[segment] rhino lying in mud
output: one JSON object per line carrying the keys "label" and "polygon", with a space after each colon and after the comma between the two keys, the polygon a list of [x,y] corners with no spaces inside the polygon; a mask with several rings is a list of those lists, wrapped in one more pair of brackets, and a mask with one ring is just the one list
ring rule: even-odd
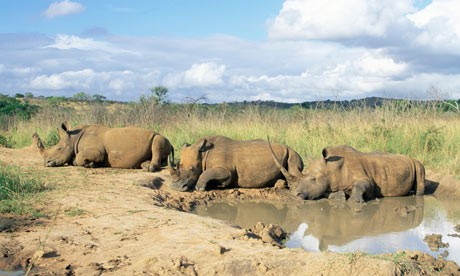
{"label": "rhino lying in mud", "polygon": [[[141,164],[147,167],[148,171],[156,171],[160,169],[162,162],[166,161],[170,153],[174,154],[174,149],[168,140],[159,134],[145,129],[135,127],[113,128],[100,125],[80,125],[70,129],[65,121],[58,129],[59,141],[55,146],[45,149],[43,143],[36,132],[33,136],[34,144],[38,147],[44,159],[46,166],[51,167],[62,166],[66,164],[78,166],[91,167],[103,166],[103,167],[126,168],[140,168]],[[147,161],[150,160],[149,164],[142,164]]]}
{"label": "rhino lying in mud", "polygon": [[[273,186],[276,181],[284,178],[278,168],[271,160],[269,147],[267,142],[262,140],[238,141],[222,136],[200,138],[194,145],[184,145],[181,154],[179,168],[170,167],[172,179],[171,187],[176,190],[185,191],[194,189],[203,191],[212,188],[240,187],[243,188],[259,188]],[[285,145],[279,144],[273,144],[273,151],[279,156],[282,168],[291,175],[300,176],[303,166],[303,162],[299,154]]]}
{"label": "rhino lying in mud", "polygon": [[283,168],[277,158],[276,153],[271,152],[275,163],[286,178],[289,185],[296,187],[295,193],[304,199],[315,199],[334,192],[343,191],[352,200],[359,202],[376,197],[401,196],[407,195],[414,188],[416,191],[416,195],[423,195],[425,187],[424,183],[425,179],[425,170],[423,165],[419,161],[403,155],[377,152],[363,153],[349,146],[338,146],[324,148],[322,152],[323,157],[314,161],[308,168],[304,174],[300,176],[293,175]]}

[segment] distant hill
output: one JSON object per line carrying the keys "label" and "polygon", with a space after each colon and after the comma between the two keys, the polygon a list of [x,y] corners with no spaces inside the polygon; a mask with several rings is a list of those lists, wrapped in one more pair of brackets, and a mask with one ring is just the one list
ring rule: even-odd
{"label": "distant hill", "polygon": [[[255,105],[261,107],[287,109],[295,106],[307,109],[338,109],[369,108],[375,108],[384,106],[386,104],[408,108],[415,106],[421,107],[434,105],[440,107],[445,111],[450,110],[459,111],[460,100],[448,100],[442,101],[422,100],[393,99],[377,97],[366,97],[368,98],[349,100],[335,100],[313,101],[298,103],[287,103],[271,101],[248,101],[225,103],[229,105],[237,107],[251,106]],[[211,105],[220,105],[218,104],[208,104]]]}
{"label": "distant hill", "polygon": [[[347,110],[355,108],[371,108],[371,109],[388,105],[398,106],[402,108],[410,108],[414,106],[421,107],[428,106],[432,107],[435,106],[439,108],[443,111],[460,111],[460,100],[442,100],[438,101],[430,100],[415,100],[399,99],[376,97],[368,97],[363,99],[343,100],[308,101],[299,103],[288,103],[272,101],[263,101],[259,100],[255,101],[228,102],[220,103],[194,103],[193,105],[213,107],[224,105],[237,109],[241,107],[255,106],[265,108],[269,108],[288,109],[294,107],[299,107],[307,109],[343,109]],[[127,107],[128,102],[106,100],[105,97],[95,97],[94,95],[79,99],[75,98],[58,97],[54,96],[50,97],[45,97],[41,96],[28,98],[16,97],[16,100],[28,102],[33,105],[41,106],[46,103],[77,109],[82,109],[78,106],[94,103],[119,108]],[[189,105],[192,103],[166,103],[173,106],[184,105]],[[0,94],[0,99],[15,98]]]}

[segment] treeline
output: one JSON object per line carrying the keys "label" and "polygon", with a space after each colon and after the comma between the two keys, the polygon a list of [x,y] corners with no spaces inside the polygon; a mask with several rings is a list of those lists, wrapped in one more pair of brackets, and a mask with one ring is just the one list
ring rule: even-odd
{"label": "treeline", "polygon": [[368,98],[349,100],[335,100],[313,101],[298,103],[285,103],[273,101],[248,101],[227,103],[227,105],[238,107],[252,106],[256,105],[260,107],[287,109],[293,108],[314,109],[337,110],[350,110],[358,108],[368,108],[372,109],[390,105],[403,110],[409,110],[415,108],[426,108],[435,109],[442,112],[453,111],[460,111],[460,99],[456,100],[419,100],[397,99],[393,99],[377,97],[368,97]]}
{"label": "treeline", "polygon": [[13,98],[27,100],[34,99],[45,100],[51,103],[68,102],[110,102],[108,103],[114,102],[109,100],[104,96],[100,94],[92,94],[92,95],[85,92],[79,92],[70,97],[60,96],[47,96],[49,97],[41,96],[35,96],[31,93],[29,92],[24,94],[20,93],[16,93]]}

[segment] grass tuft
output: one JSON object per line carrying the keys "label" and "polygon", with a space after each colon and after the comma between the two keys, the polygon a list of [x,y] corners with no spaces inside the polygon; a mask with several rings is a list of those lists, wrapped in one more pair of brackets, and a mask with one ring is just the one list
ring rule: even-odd
{"label": "grass tuft", "polygon": [[33,207],[35,200],[35,196],[39,193],[45,191],[46,187],[42,181],[31,177],[25,177],[19,170],[19,168],[8,166],[0,168],[0,213],[12,213],[20,215],[31,215],[34,217],[39,217],[43,215]]}

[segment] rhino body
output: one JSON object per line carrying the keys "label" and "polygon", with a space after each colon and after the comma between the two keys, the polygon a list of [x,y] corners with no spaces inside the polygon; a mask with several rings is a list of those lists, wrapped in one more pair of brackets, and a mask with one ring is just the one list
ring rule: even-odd
{"label": "rhino body", "polygon": [[[78,166],[91,167],[95,167],[100,166],[104,167],[125,168],[140,168],[141,164],[146,166],[149,171],[155,171],[160,169],[162,162],[166,161],[170,153],[173,153],[173,147],[167,139],[159,134],[145,129],[134,127],[112,128],[100,125],[80,125],[70,129],[65,122],[58,128],[59,142],[55,146],[45,149],[38,135],[34,134],[33,138],[45,160],[45,165],[50,167],[61,166],[66,164]],[[149,164],[142,164],[149,160]]]}
{"label": "rhino body", "polygon": [[303,175],[299,177],[289,176],[289,172],[284,171],[283,174],[287,175],[288,181],[295,183],[297,195],[305,199],[315,199],[341,190],[353,200],[358,202],[377,197],[404,196],[414,189],[417,195],[424,195],[425,168],[419,161],[403,155],[377,152],[363,153],[349,146],[337,146],[323,149],[322,153],[323,157],[312,162]]}
{"label": "rhino body", "polygon": [[[271,161],[270,152],[267,141],[259,140],[238,141],[222,136],[213,136],[199,139],[194,145],[185,145],[182,150],[178,169],[171,168],[172,182],[171,187],[176,190],[185,191],[193,189],[204,190],[211,188],[242,187],[240,188],[259,188],[273,186],[278,179],[284,179],[276,165]],[[274,150],[281,159],[282,166],[292,174],[296,175],[300,175],[303,168],[303,161],[297,152],[284,145],[278,144],[274,144]]]}

